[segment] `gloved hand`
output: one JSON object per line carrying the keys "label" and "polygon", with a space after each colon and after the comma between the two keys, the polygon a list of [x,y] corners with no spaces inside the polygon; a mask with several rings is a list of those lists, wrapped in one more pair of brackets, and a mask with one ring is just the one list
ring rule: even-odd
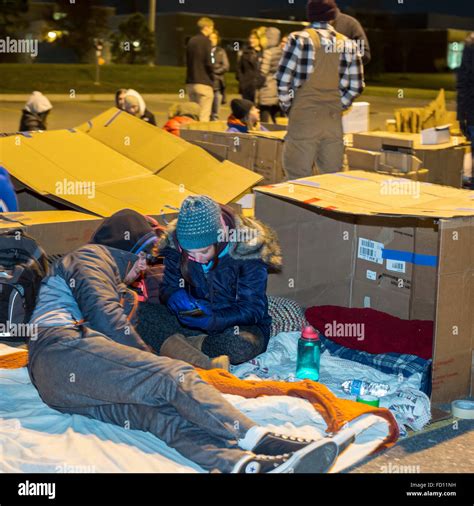
{"label": "gloved hand", "polygon": [[196,300],[191,296],[183,289],[179,289],[172,294],[168,300],[167,305],[170,310],[177,315],[181,311],[188,311],[196,308]]}
{"label": "gloved hand", "polygon": [[184,326],[191,328],[202,329],[200,330],[208,331],[212,325],[214,321],[214,315],[210,303],[204,300],[200,299],[196,301],[197,306],[203,311],[204,315],[199,317],[185,316],[178,316],[180,323]]}

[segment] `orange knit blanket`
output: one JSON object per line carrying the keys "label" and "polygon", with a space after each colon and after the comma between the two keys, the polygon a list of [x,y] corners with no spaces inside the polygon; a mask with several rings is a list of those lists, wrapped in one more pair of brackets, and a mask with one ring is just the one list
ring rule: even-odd
{"label": "orange knit blanket", "polygon": [[308,400],[321,415],[327,424],[327,432],[335,433],[342,429],[347,423],[364,414],[369,413],[376,415],[386,420],[389,425],[389,434],[378,450],[392,446],[396,443],[399,436],[398,424],[390,411],[384,408],[377,408],[364,404],[349,400],[338,398],[323,384],[309,380],[293,383],[281,381],[265,381],[242,380],[227,372],[219,369],[207,370],[197,369],[198,373],[202,379],[223,393],[237,395],[247,398],[254,398],[269,395],[283,395],[302,398]]}
{"label": "orange knit blanket", "polygon": [[[196,369],[202,379],[223,393],[238,395],[247,398],[253,398],[271,395],[299,397],[308,400],[321,415],[327,424],[327,432],[335,433],[342,429],[345,424],[366,413],[370,413],[385,419],[389,425],[389,433],[378,450],[394,445],[399,436],[399,430],[395,419],[389,410],[382,408],[376,408],[349,400],[337,398],[325,385],[309,380],[293,383],[289,383],[281,381],[264,381],[242,380],[227,372],[219,369],[209,370]],[[17,350],[19,351],[5,356],[0,356],[0,368],[18,368],[26,366],[28,362],[28,354],[26,350]]]}

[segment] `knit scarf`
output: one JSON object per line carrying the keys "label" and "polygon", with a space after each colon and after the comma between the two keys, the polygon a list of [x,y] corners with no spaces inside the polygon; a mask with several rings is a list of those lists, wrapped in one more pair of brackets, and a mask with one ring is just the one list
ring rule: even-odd
{"label": "knit scarf", "polygon": [[234,116],[235,115],[230,115],[228,119],[228,120],[227,124],[229,128],[234,128],[243,133],[248,133],[248,126]]}

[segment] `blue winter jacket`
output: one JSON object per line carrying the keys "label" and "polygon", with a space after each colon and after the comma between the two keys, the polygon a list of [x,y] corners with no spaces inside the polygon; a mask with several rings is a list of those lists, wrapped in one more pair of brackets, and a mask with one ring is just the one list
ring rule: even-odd
{"label": "blue winter jacket", "polygon": [[[212,333],[220,332],[227,328],[239,325],[255,325],[259,327],[268,341],[270,334],[271,318],[268,313],[268,302],[266,293],[268,270],[279,270],[282,262],[280,249],[276,235],[270,228],[257,220],[235,215],[235,228],[229,231],[229,251],[219,261],[216,267],[205,274],[201,264],[189,260],[189,275],[194,285],[185,284],[185,288],[194,298],[206,300],[211,303],[214,315],[213,322],[208,331]],[[181,253],[175,236],[176,220],[171,222],[165,235],[159,245],[162,254],[165,258],[165,271],[160,293],[163,303],[166,303],[170,296],[181,287],[179,283],[182,278],[180,267]]]}

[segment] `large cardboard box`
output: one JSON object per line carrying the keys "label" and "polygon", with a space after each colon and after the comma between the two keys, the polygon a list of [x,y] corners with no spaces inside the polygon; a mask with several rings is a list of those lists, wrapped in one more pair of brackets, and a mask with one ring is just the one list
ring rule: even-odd
{"label": "large cardboard box", "polygon": [[428,169],[427,181],[433,183],[461,188],[462,182],[464,159],[466,145],[463,138],[453,137],[449,142],[435,145],[422,145],[421,140],[421,135],[416,133],[402,133],[383,131],[373,131],[375,132],[354,133],[353,138],[353,147],[358,149],[372,151],[396,151],[413,155],[421,160],[423,168]]}
{"label": "large cardboard box", "polygon": [[286,134],[286,130],[277,130],[266,132],[253,132],[249,134],[225,132],[226,126],[225,122],[211,122],[212,127],[207,124],[193,123],[182,128],[181,133],[182,138],[205,149],[220,160],[224,159],[251,170],[263,177],[263,184],[272,184],[284,180],[284,173],[282,165],[283,158],[282,154],[284,138]]}
{"label": "large cardboard box", "polygon": [[358,171],[347,173],[328,174],[279,184],[256,188],[255,216],[275,229],[282,247],[284,265],[282,273],[270,276],[268,288],[270,294],[293,298],[306,307],[327,304],[349,307],[370,307],[404,319],[434,320],[433,371],[432,398],[434,402],[450,401],[469,393],[471,378],[471,353],[474,348],[474,201],[472,192]]}

